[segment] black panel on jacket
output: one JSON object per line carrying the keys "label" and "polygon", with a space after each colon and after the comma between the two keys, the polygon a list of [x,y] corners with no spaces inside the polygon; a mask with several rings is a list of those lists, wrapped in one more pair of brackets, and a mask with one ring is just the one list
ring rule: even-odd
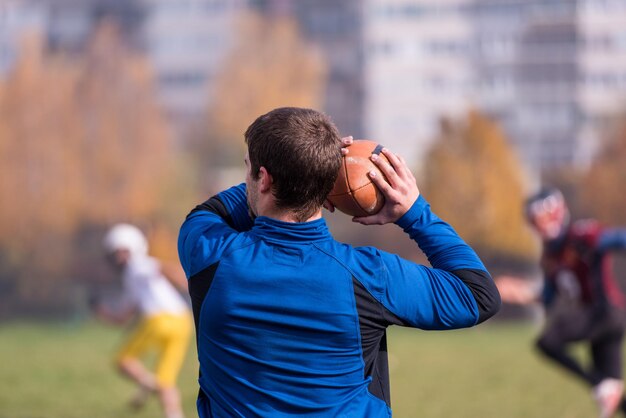
{"label": "black panel on jacket", "polygon": [[[195,326],[196,330],[196,344],[198,343],[197,339],[199,334],[198,330],[200,314],[203,303],[209,290],[219,264],[219,262],[213,264],[188,279],[188,287],[191,300]],[[198,394],[198,399],[205,399],[208,403],[208,399],[200,387]],[[201,371],[199,371],[199,376],[201,376]]]}
{"label": "black panel on jacket", "polygon": [[386,328],[390,325],[408,325],[378,302],[365,288],[359,281],[353,278],[353,286],[360,328],[363,360],[365,364],[365,377],[373,377],[368,388],[369,392],[383,401],[390,407],[390,390],[386,335]]}
{"label": "black panel on jacket", "polygon": [[478,306],[479,316],[478,323],[483,322],[497,313],[501,306],[501,300],[500,295],[494,282],[488,272],[482,270],[466,269],[462,269],[451,272],[458,277],[468,286],[474,297]]}
{"label": "black panel on jacket", "polygon": [[199,211],[206,211],[214,213],[220,216],[230,227],[234,228],[233,220],[224,203],[220,200],[217,195],[210,198],[203,203],[195,207],[187,216],[188,217],[192,214]]}
{"label": "black panel on jacket", "polygon": [[[191,298],[194,320],[196,331],[196,344],[197,344],[199,320],[201,308],[212,283],[214,276],[219,264],[219,262],[205,268],[205,269],[189,278],[188,283],[189,294]],[[234,227],[232,218],[225,206],[218,196],[213,196],[203,203],[195,207],[187,216],[188,217],[192,214],[199,211],[206,211],[214,213],[220,216],[229,226]],[[198,394],[198,399],[204,399],[205,403],[209,401],[206,395],[200,387]],[[201,377],[201,370],[199,374]]]}
{"label": "black panel on jacket", "polygon": [[188,287],[191,300],[194,319],[196,330],[198,330],[200,313],[204,300],[209,290],[219,264],[219,261],[209,266],[203,270],[189,278],[188,283]]}

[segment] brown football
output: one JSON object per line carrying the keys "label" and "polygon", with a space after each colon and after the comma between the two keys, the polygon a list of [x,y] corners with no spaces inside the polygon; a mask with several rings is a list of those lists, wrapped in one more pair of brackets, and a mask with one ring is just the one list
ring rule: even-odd
{"label": "brown football", "polygon": [[387,160],[381,152],[382,146],[373,141],[367,140],[355,140],[348,148],[350,152],[342,157],[342,164],[335,184],[328,196],[328,200],[340,211],[352,216],[367,216],[376,214],[384,204],[384,197],[380,191],[370,179],[368,172],[374,171],[380,176],[384,176],[370,158],[375,153]]}

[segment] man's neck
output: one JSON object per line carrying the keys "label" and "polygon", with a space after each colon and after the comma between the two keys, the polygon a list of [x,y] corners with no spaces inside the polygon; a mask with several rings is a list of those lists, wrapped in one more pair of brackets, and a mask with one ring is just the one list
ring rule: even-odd
{"label": "man's neck", "polygon": [[322,218],[322,207],[320,206],[316,212],[314,212],[312,216],[304,220],[300,219],[293,210],[280,208],[276,205],[276,201],[272,193],[268,192],[269,193],[260,193],[257,201],[256,208],[257,211],[256,216],[264,216],[285,222],[296,223],[313,221]]}
{"label": "man's neck", "polygon": [[304,222],[308,222],[316,220],[322,218],[322,212],[321,208],[319,210],[306,220],[298,220],[298,218],[294,212],[289,210],[270,210],[260,211],[259,216],[264,216],[285,222],[295,223]]}

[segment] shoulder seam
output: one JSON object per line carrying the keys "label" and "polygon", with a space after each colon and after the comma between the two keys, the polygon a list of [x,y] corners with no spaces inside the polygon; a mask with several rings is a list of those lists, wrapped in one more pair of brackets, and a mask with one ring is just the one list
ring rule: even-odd
{"label": "shoulder seam", "polygon": [[[254,240],[253,238],[250,242],[243,243],[232,248],[227,248],[222,254],[219,258],[212,262],[199,269],[194,269],[195,271],[189,276],[190,278],[195,275],[212,265],[219,262],[224,258],[236,251],[255,244],[262,239],[256,236]],[[239,233],[240,235],[245,233]]]}
{"label": "shoulder seam", "polygon": [[[315,242],[313,245],[320,251],[332,258],[345,268],[349,272],[353,278],[359,282],[363,287],[380,305],[399,318],[403,318],[397,313],[381,301],[380,292],[374,292],[366,286],[363,282],[354,272],[351,268],[332,254],[319,247]],[[388,274],[386,267],[383,262],[382,264],[384,271]]]}

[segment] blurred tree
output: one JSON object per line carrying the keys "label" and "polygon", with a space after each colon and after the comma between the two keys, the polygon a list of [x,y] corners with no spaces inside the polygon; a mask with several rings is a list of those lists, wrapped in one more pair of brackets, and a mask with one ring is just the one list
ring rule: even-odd
{"label": "blurred tree", "polygon": [[465,121],[443,121],[440,136],[428,154],[424,169],[424,180],[420,185],[422,192],[432,205],[437,214],[452,224],[461,236],[481,251],[482,256],[494,262],[504,257],[520,260],[529,259],[537,254],[537,244],[525,222],[523,211],[523,203],[526,193],[522,168],[508,144],[504,135],[494,122],[476,111],[470,111]]}
{"label": "blurred tree", "polygon": [[269,18],[250,12],[242,15],[239,22],[236,42],[215,80],[215,89],[210,101],[207,122],[194,142],[194,154],[198,156],[203,167],[241,165],[244,147],[243,134],[251,122],[259,116],[277,107],[290,106],[320,108],[326,80],[326,67],[319,49],[303,40],[293,19],[286,17]]}
{"label": "blurred tree", "polygon": [[72,104],[78,73],[60,59],[45,55],[41,38],[30,36],[23,41],[21,58],[15,69],[9,76],[0,97],[0,166],[3,171],[0,182],[0,247],[4,259],[10,267],[8,271],[18,277],[9,277],[15,284],[13,297],[20,300],[38,299],[51,289],[37,283],[51,277],[58,278],[70,257],[69,251],[62,251],[69,246],[69,234],[76,225],[81,205],[79,191],[80,174],[78,170],[79,161],[78,126],[75,109]]}
{"label": "blurred tree", "polygon": [[606,223],[616,225],[626,225],[626,200],[624,196],[624,185],[626,185],[626,116],[625,114],[607,136],[589,170],[584,176],[581,182],[579,195],[584,214],[596,217]]}
{"label": "blurred tree", "polygon": [[171,148],[169,128],[156,104],[151,70],[145,58],[132,52],[120,42],[117,26],[109,22],[101,25],[93,38],[82,64],[77,86],[76,103],[81,126],[83,207],[89,220],[98,223],[109,223],[124,219],[135,222],[148,218],[162,203],[160,199],[161,180],[169,170],[168,161]]}
{"label": "blurred tree", "polygon": [[[167,225],[176,228],[184,214],[179,213],[175,220],[164,217],[172,215],[169,207],[179,204],[168,199],[176,175],[173,171],[174,155],[168,127],[155,102],[152,75],[146,60],[122,44],[115,24],[105,21],[94,34],[85,56],[69,57],[48,52],[39,38],[31,37],[25,40],[17,65],[0,88],[0,198],[0,259],[12,268],[3,267],[4,282],[13,282],[11,300],[24,306],[50,305],[68,298],[61,294],[72,273],[87,278],[98,273],[94,269],[102,258],[100,251],[100,233],[113,222],[128,221],[143,227],[150,237],[151,228],[160,231]],[[175,258],[175,243],[169,250]],[[79,269],[72,269],[78,260]]]}

